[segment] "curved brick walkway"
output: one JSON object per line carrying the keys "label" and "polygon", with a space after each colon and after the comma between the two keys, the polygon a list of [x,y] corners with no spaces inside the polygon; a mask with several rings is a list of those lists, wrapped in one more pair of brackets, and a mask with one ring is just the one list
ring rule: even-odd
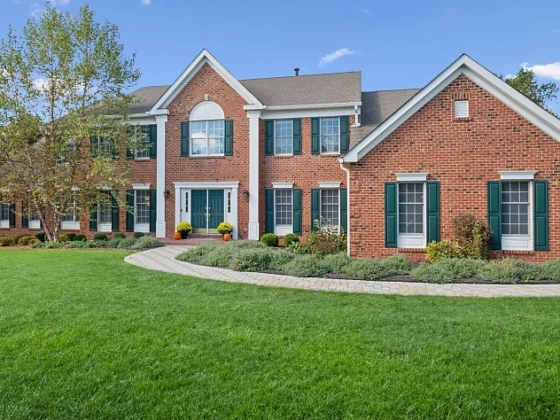
{"label": "curved brick walkway", "polygon": [[237,272],[226,269],[200,266],[176,260],[175,257],[182,252],[191,248],[187,246],[167,246],[129,255],[125,258],[126,262],[143,268],[215,280],[240,283],[279,287],[327,291],[382,294],[417,295],[474,297],[560,297],[560,285],[505,285],[437,284],[394,282],[369,281],[315,278],[300,278],[282,275],[258,273]]}

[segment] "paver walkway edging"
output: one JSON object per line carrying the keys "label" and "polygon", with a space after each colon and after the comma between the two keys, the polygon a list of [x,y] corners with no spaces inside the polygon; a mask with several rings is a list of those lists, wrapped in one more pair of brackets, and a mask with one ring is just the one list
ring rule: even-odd
{"label": "paver walkway edging", "polygon": [[193,247],[183,246],[166,246],[129,255],[125,258],[126,262],[143,268],[221,281],[279,287],[326,291],[380,294],[409,295],[449,296],[464,297],[560,297],[560,284],[532,285],[456,284],[439,284],[371,281],[316,278],[301,278],[283,275],[248,272],[238,272],[222,268],[209,267],[192,264],[176,260],[176,256]]}

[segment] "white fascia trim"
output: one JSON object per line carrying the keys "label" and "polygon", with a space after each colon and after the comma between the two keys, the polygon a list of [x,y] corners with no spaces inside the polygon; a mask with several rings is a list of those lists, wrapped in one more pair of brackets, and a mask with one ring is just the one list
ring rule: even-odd
{"label": "white fascia trim", "polygon": [[274,189],[293,189],[294,184],[289,182],[273,182],[272,184]]}
{"label": "white fascia trim", "polygon": [[316,109],[284,110],[270,111],[269,108],[262,112],[261,119],[266,120],[302,118],[325,117],[350,116],[355,115],[355,111],[353,107],[347,107],[345,108],[334,108]]}
{"label": "white fascia trim", "polygon": [[150,188],[150,184],[132,184],[133,190],[149,190]]}
{"label": "white fascia trim", "polygon": [[560,142],[560,120],[555,117],[517,91],[467,55],[463,55],[454,62],[367,136],[343,157],[344,162],[357,162],[438,94],[459,76],[464,75],[549,135]]}
{"label": "white fascia trim", "polygon": [[198,189],[217,188],[221,189],[230,188],[239,188],[239,182],[228,182],[230,181],[222,182],[217,182],[174,182],[175,188]]}
{"label": "white fascia trim", "polygon": [[501,180],[533,180],[535,175],[538,171],[502,171],[498,172],[500,173]]}
{"label": "white fascia trim", "polygon": [[306,104],[284,105],[276,105],[272,106],[270,105],[266,107],[266,111],[281,111],[286,110],[319,109],[342,108],[346,108],[348,107],[353,109],[354,111],[356,106],[360,106],[363,104],[360,102],[349,102],[345,103],[336,103],[314,104]]}
{"label": "white fascia trim", "polygon": [[395,174],[397,178],[397,182],[425,182],[427,179],[428,173],[424,172],[422,173],[397,173]]}
{"label": "white fascia trim", "polygon": [[128,122],[129,125],[133,126],[137,126],[152,125],[157,123],[156,117],[154,116],[150,116],[144,115],[144,116],[140,118],[140,117],[131,118]]}
{"label": "white fascia trim", "polygon": [[149,112],[150,114],[155,113],[167,108],[172,101],[184,88],[205,64],[209,65],[249,104],[258,105],[263,106],[254,95],[248,90],[207,50],[203,49],[173,84],[167,90],[152,108]]}
{"label": "white fascia trim", "polygon": [[320,188],[329,189],[333,189],[340,188],[341,182],[319,182],[319,186]]}

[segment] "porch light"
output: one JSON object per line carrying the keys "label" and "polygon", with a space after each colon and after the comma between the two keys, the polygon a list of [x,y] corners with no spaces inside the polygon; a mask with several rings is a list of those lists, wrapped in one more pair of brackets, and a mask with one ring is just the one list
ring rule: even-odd
{"label": "porch light", "polygon": [[244,190],[243,193],[243,195],[246,201],[248,202],[249,200],[250,194],[248,190]]}

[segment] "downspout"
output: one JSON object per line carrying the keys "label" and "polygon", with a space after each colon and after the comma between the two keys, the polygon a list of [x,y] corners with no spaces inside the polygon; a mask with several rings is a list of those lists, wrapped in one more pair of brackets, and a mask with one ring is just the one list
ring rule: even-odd
{"label": "downspout", "polygon": [[347,192],[347,255],[350,256],[350,218],[351,220],[350,213],[351,215],[350,208],[350,174],[349,170],[344,165],[344,161],[342,157],[338,159],[341,168],[346,174],[347,178],[346,182]]}

